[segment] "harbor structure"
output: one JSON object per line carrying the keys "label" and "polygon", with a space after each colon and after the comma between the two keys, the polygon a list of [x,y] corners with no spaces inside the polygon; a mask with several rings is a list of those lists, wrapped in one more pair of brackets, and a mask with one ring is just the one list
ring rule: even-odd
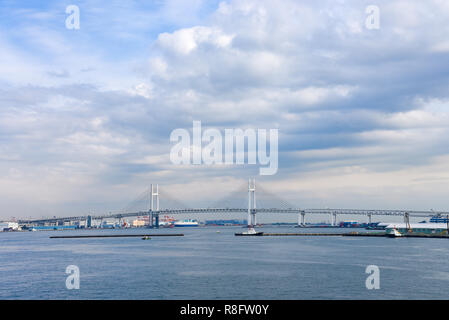
{"label": "harbor structure", "polygon": [[28,230],[33,231],[48,231],[65,230],[74,230],[79,228],[78,226],[74,225],[55,225],[51,226],[34,226]]}
{"label": "harbor structure", "polygon": [[134,227],[141,227],[145,226],[146,223],[145,220],[141,220],[137,219],[135,220],[133,220],[132,225]]}
{"label": "harbor structure", "polygon": [[413,224],[407,223],[390,223],[385,229],[387,234],[391,233],[395,230],[403,235],[408,234],[415,234],[444,235],[448,235],[448,225],[445,223],[411,223]]}
{"label": "harbor structure", "polygon": [[237,219],[219,219],[217,220],[206,220],[205,223],[206,226],[236,226],[247,225],[248,223],[249,222],[245,219],[241,220]]}

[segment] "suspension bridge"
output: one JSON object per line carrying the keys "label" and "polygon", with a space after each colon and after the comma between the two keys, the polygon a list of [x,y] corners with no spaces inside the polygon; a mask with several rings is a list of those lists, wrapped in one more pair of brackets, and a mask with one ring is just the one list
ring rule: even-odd
{"label": "suspension bridge", "polygon": [[[425,218],[437,215],[447,215],[449,212],[440,211],[396,210],[366,209],[306,209],[297,207],[258,186],[258,194],[256,202],[256,179],[249,179],[247,187],[240,188],[224,199],[220,200],[217,204],[211,206],[198,208],[186,206],[168,194],[160,199],[159,185],[153,185],[129,205],[119,212],[101,215],[87,215],[31,219],[22,219],[17,222],[22,225],[59,225],[68,222],[85,221],[88,227],[91,220],[117,219],[120,221],[125,218],[131,217],[148,216],[150,227],[159,227],[159,217],[165,215],[215,214],[228,213],[247,214],[249,227],[257,225],[257,214],[269,213],[274,214],[297,214],[298,220],[298,225],[306,225],[306,215],[330,215],[333,226],[337,225],[337,215],[366,216],[367,222],[371,224],[373,216],[402,216],[407,223],[410,217]],[[247,205],[243,205],[242,200],[247,201]],[[164,207],[160,206],[160,202],[164,202]],[[239,205],[234,204],[240,200]],[[136,210],[139,204],[141,208]]]}

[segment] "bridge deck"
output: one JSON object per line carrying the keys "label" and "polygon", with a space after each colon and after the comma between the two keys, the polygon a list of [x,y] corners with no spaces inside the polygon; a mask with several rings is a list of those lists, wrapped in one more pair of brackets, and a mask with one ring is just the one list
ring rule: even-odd
{"label": "bridge deck", "polygon": [[[354,209],[309,209],[289,208],[285,209],[275,208],[258,208],[255,213],[277,213],[282,214],[287,213],[302,214],[327,214],[346,215],[399,216],[404,216],[406,212],[412,217],[430,217],[437,214],[444,215],[448,215],[449,212],[424,211],[408,210],[404,210]],[[248,208],[190,208],[180,209],[163,209],[152,213],[163,215],[190,214],[221,213],[248,213]],[[48,223],[74,221],[81,221],[86,220],[88,216],[59,217],[35,219],[22,219],[17,221],[22,224],[43,223]],[[92,216],[93,219],[106,219],[115,218],[117,219],[129,217],[150,215],[150,211],[142,211],[140,212],[133,212],[96,216]]]}

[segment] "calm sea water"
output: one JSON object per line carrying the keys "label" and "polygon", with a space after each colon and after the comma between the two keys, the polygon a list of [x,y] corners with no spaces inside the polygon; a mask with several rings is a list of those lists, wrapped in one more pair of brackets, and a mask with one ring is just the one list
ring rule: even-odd
{"label": "calm sea water", "polygon": [[[360,237],[236,237],[234,233],[244,229],[236,227],[205,227],[152,230],[100,230],[0,233],[0,299],[449,299],[449,241],[445,239],[399,239]],[[49,239],[50,235],[141,233],[183,233],[184,237],[155,237],[148,241],[137,238],[79,239]],[[368,265],[377,265],[380,269],[380,290],[367,290],[365,284],[368,275],[364,271]],[[68,290],[65,284],[67,275],[65,271],[68,265],[77,265],[80,270],[80,290]],[[301,229],[286,227],[266,227],[259,230],[266,232],[313,232],[324,230]]]}

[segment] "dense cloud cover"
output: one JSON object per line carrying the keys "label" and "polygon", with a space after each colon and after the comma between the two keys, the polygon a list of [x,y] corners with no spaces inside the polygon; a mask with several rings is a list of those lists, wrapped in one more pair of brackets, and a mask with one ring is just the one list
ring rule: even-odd
{"label": "dense cloud cover", "polygon": [[[113,211],[122,207],[151,183],[158,183],[181,199],[218,198],[248,177],[258,175],[258,166],[175,166],[170,161],[170,132],[177,128],[192,128],[192,120],[200,120],[205,128],[277,128],[279,132],[279,169],[277,175],[257,178],[260,183],[302,207],[330,207],[448,209],[446,189],[449,182],[449,3],[443,0],[373,1],[272,1],[248,0],[213,2],[196,1],[169,1],[145,5],[130,1],[122,4],[102,1],[79,2],[81,22],[79,30],[67,30],[65,24],[67,2],[52,1],[20,7],[17,3],[5,1],[0,4],[0,181],[2,216],[32,216]],[[380,10],[380,29],[366,29],[367,5],[377,5]]]}

